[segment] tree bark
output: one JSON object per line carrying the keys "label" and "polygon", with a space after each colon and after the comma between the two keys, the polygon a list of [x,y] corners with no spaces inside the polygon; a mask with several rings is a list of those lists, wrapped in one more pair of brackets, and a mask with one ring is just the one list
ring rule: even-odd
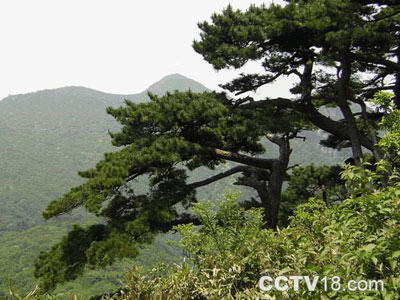
{"label": "tree bark", "polygon": [[379,148],[378,143],[378,137],[377,130],[373,127],[368,118],[367,113],[367,107],[364,101],[360,101],[358,104],[360,105],[361,109],[362,119],[363,117],[364,122],[369,134],[370,138],[374,145],[372,151],[373,154],[376,160],[376,161],[380,161],[384,156],[382,149]]}
{"label": "tree bark", "polygon": [[[400,109],[400,71],[398,70],[397,69],[395,76],[395,85],[393,90],[394,94],[394,104],[395,104],[397,109]],[[396,50],[397,64],[400,65],[400,48],[399,46]]]}
{"label": "tree bark", "polygon": [[243,164],[250,166],[262,168],[266,169],[270,169],[274,160],[275,159],[268,159],[258,158],[241,154],[239,153],[232,152],[219,149],[214,149],[212,150],[211,150],[216,157],[222,159]]}
{"label": "tree bark", "polygon": [[279,159],[275,160],[272,166],[271,171],[271,175],[268,183],[267,192],[268,195],[267,200],[264,204],[265,206],[265,219],[267,228],[276,229],[278,225],[280,204],[281,204],[282,187],[286,177],[286,173],[288,166],[291,152],[289,138],[285,136],[281,137],[273,136],[267,136],[268,139],[279,146]]}
{"label": "tree bark", "polygon": [[341,72],[340,77],[338,83],[338,96],[337,101],[346,123],[349,133],[353,157],[356,165],[360,166],[362,155],[362,150],[359,131],[358,130],[355,118],[348,102],[349,97],[348,92],[350,88],[351,68],[351,61],[349,53],[350,51],[346,50],[342,52],[341,68]]}

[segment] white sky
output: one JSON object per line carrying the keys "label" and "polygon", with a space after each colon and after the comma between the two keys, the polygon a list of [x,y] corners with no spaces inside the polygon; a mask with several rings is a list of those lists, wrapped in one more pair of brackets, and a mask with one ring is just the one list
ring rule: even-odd
{"label": "white sky", "polygon": [[[72,85],[84,86],[106,92],[126,94],[140,92],[164,76],[173,73],[179,73],[198,81],[212,89],[216,89],[219,83],[224,83],[235,76],[231,71],[221,71],[217,72],[194,51],[191,46],[193,40],[198,38],[199,32],[197,22],[208,20],[213,12],[219,12],[230,3],[236,8],[245,9],[252,3],[257,4],[270,3],[270,0],[219,0],[195,1],[171,0],[167,1],[97,0],[0,0],[0,100],[11,94],[17,94]],[[271,92],[282,91],[281,85],[277,82]]]}

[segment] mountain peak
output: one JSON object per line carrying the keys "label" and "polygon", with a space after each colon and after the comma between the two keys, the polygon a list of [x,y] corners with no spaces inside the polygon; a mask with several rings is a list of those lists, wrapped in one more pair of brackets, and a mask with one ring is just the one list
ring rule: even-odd
{"label": "mountain peak", "polygon": [[185,76],[178,73],[172,73],[174,74],[170,74],[165,76],[158,81],[166,80],[175,79],[180,79],[191,80],[191,79]]}
{"label": "mountain peak", "polygon": [[[160,95],[164,94],[168,91],[172,91],[176,90],[181,91],[186,91],[190,88],[191,91],[196,92],[203,92],[209,90],[205,86],[198,82],[183,75],[176,73],[174,74],[169,74],[147,88],[147,91]],[[173,90],[170,88],[173,87]]]}

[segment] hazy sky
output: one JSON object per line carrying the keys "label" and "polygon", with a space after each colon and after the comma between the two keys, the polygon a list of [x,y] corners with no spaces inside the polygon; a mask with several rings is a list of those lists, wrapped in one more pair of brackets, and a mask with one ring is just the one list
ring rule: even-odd
{"label": "hazy sky", "polygon": [[[268,3],[272,1],[245,0],[183,1],[185,0],[153,1],[113,0],[0,0],[0,100],[8,95],[73,85],[83,86],[111,93],[133,93],[142,91],[150,85],[164,76],[173,73],[179,73],[196,80],[213,89],[232,78],[234,73],[227,71],[216,72],[191,47],[192,42],[199,34],[197,23],[209,18],[213,12],[219,12],[230,3],[236,8],[245,9],[252,3],[257,4]],[[279,84],[274,89],[278,90]]]}

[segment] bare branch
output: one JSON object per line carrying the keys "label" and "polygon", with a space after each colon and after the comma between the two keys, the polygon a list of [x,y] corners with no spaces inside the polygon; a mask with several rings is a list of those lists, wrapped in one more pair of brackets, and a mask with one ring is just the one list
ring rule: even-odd
{"label": "bare branch", "polygon": [[259,83],[258,84],[246,89],[240,91],[235,94],[237,96],[245,93],[250,91],[254,91],[258,88],[264,85],[272,82],[279,78],[280,76],[284,75],[284,72],[279,72],[274,76],[270,78],[267,80],[263,81]]}
{"label": "bare branch", "polygon": [[133,169],[129,172],[130,174],[129,176],[125,178],[126,183],[127,182],[131,181],[137,177],[144,174],[146,172],[146,168],[142,168],[138,167]]}
{"label": "bare branch", "polygon": [[238,181],[233,184],[238,185],[240,185],[254,188],[255,189],[258,191],[263,188],[265,187],[265,182],[255,179],[257,178],[251,177],[243,177],[236,180]]}
{"label": "bare branch", "polygon": [[393,17],[399,14],[400,14],[400,11],[394,11],[394,12],[388,15],[380,17],[381,18],[377,18],[372,20],[367,20],[364,22],[370,23],[377,22]]}
{"label": "bare branch", "polygon": [[273,164],[276,160],[274,159],[270,159],[258,158],[241,154],[233,152],[223,150],[219,149],[214,149],[215,156],[218,158],[235,162],[250,166],[266,169],[271,169]]}
{"label": "bare branch", "polygon": [[246,170],[248,170],[249,167],[245,166],[238,166],[231,168],[231,169],[224,172],[222,172],[216,175],[201,181],[195,182],[188,184],[188,187],[195,188],[196,188],[207,185],[224,178],[232,175],[236,173],[242,172]]}
{"label": "bare branch", "polygon": [[294,138],[301,139],[304,141],[306,141],[306,137],[304,136],[300,136],[296,135],[295,137],[294,135]]}
{"label": "bare branch", "polygon": [[287,170],[288,170],[301,166],[298,164],[294,164],[296,165],[293,165],[287,168]]}
{"label": "bare branch", "polygon": [[383,90],[393,90],[395,87],[395,85],[389,85],[391,86],[386,86],[371,88],[365,89],[364,88],[363,93],[370,93],[377,92]]}
{"label": "bare branch", "polygon": [[266,84],[271,83],[283,75],[288,76],[292,74],[300,75],[299,74],[299,72],[295,69],[294,69],[290,71],[283,71],[279,72],[274,76],[273,76],[250,87],[242,90],[236,93],[235,95],[238,96],[245,93],[250,91],[254,91],[262,86]]}
{"label": "bare branch", "polygon": [[201,220],[197,217],[193,215],[187,214],[182,214],[180,217],[168,223],[164,224],[163,225],[163,231],[166,232],[170,231],[171,230],[176,231],[172,229],[175,227],[175,226],[189,224],[197,225],[201,225],[202,224]]}
{"label": "bare branch", "polygon": [[276,134],[268,133],[266,133],[265,136],[269,141],[279,146],[281,146],[283,141],[283,138]]}
{"label": "bare branch", "polygon": [[350,55],[354,60],[361,61],[367,63],[372,63],[385,66],[394,71],[400,72],[400,64],[397,63],[384,58],[380,58],[365,56],[357,54],[351,53]]}

